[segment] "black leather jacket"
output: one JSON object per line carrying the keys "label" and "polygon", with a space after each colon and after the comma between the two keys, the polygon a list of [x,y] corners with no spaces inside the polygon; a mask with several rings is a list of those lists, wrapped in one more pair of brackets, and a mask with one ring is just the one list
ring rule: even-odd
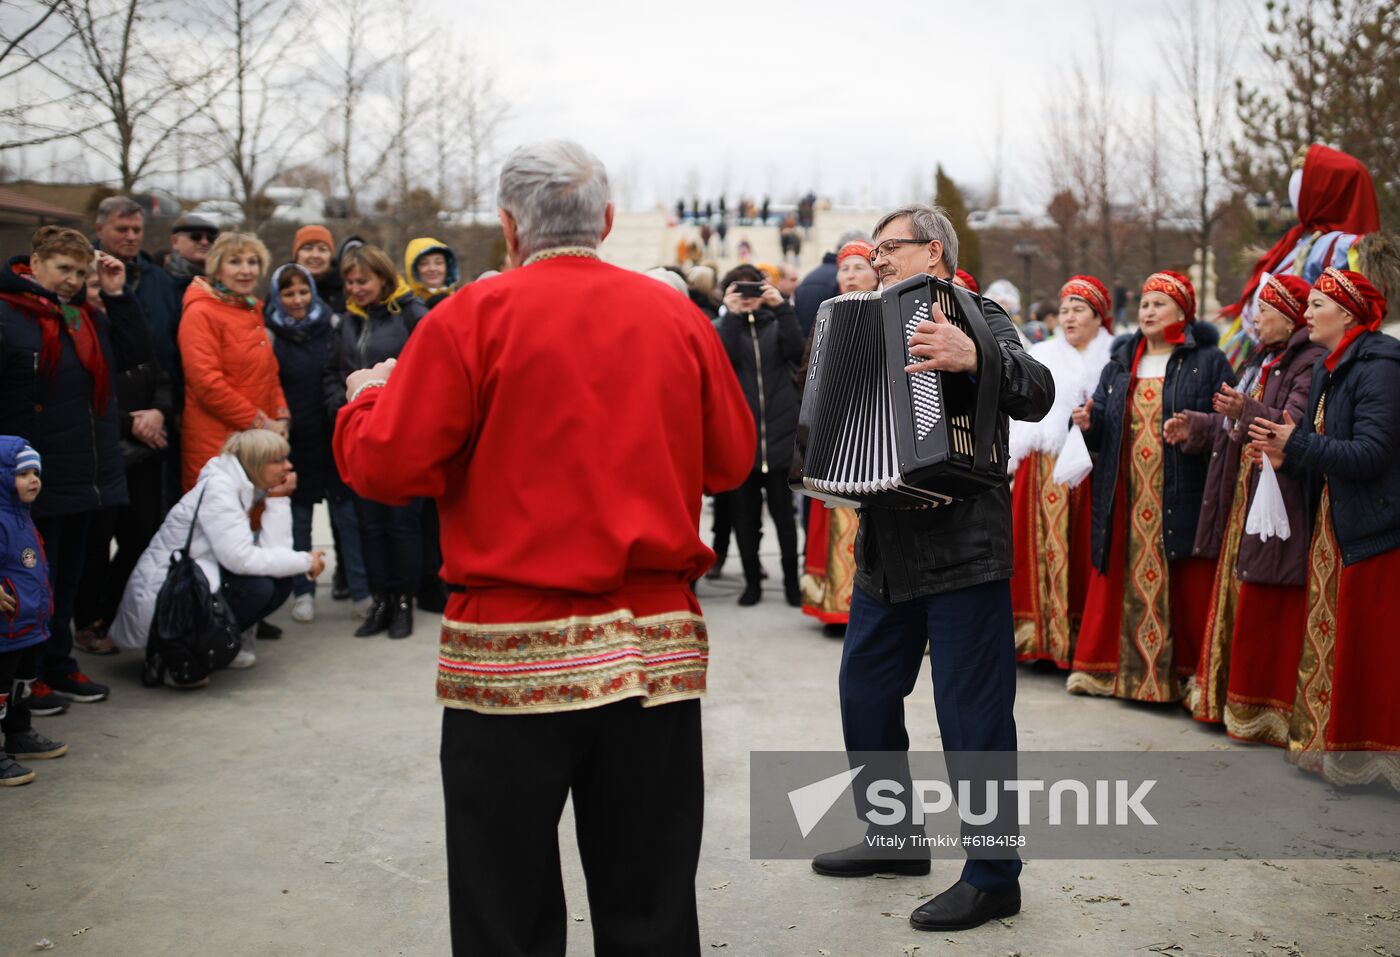
{"label": "black leather jacket", "polygon": [[[1012,513],[1009,479],[1001,486],[946,507],[923,510],[863,508],[855,548],[857,586],[887,602],[901,602],[1012,577]],[[1000,347],[1002,361],[1000,443],[1005,450],[1010,418],[1036,422],[1048,413],[1054,399],[1054,382],[1050,371],[1029,356],[1005,310],[991,300],[979,296],[982,311]]]}

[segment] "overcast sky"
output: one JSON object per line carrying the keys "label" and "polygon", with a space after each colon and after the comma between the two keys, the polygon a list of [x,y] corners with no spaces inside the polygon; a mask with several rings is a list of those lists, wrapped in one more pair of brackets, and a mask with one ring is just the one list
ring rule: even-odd
{"label": "overcast sky", "polygon": [[1126,115],[1141,107],[1149,83],[1164,88],[1167,23],[1161,2],[1072,0],[1059,3],[1000,0],[973,3],[885,2],[856,3],[717,0],[694,6],[622,0],[570,4],[474,1],[457,8],[461,35],[493,65],[511,101],[513,118],[502,136],[503,146],[547,136],[573,136],[601,156],[618,182],[621,201],[634,207],[660,200],[669,204],[695,182],[703,198],[720,190],[782,197],[807,188],[850,202],[902,200],[940,161],[956,179],[981,188],[991,181],[999,99],[1004,116],[1006,180],[1015,201],[1043,203],[1045,190],[1040,155],[1046,99],[1055,95],[1068,58],[1091,57],[1096,21],[1114,38],[1117,95]]}

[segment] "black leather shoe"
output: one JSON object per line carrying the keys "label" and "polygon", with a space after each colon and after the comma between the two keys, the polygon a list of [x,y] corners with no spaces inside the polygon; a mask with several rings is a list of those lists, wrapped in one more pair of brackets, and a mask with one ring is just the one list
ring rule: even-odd
{"label": "black leather shoe", "polygon": [[1022,908],[1019,883],[1003,891],[989,892],[983,891],[964,881],[959,881],[950,888],[919,907],[909,917],[911,928],[924,931],[954,931],[974,928],[992,920],[1014,916]]}
{"label": "black leather shoe", "polygon": [[930,873],[931,867],[927,852],[921,857],[911,853],[902,858],[893,856],[883,857],[871,857],[871,848],[864,842],[843,849],[817,855],[812,862],[812,868],[817,874],[833,877],[867,877],[876,874],[893,874],[907,876],[922,876]]}
{"label": "black leather shoe", "polygon": [[388,628],[391,608],[386,595],[382,593],[376,593],[364,621],[354,632],[355,637],[369,637],[382,633]]}
{"label": "black leather shoe", "polygon": [[390,595],[389,612],[388,637],[392,639],[400,639],[408,637],[413,632],[413,597],[407,594],[400,592]]}
{"label": "black leather shoe", "polygon": [[761,584],[754,582],[750,582],[739,597],[737,603],[741,606],[752,606],[756,604],[761,600],[762,594]]}
{"label": "black leather shoe", "polygon": [[334,601],[343,601],[351,598],[351,592],[348,583],[344,565],[338,560],[339,556],[337,554],[337,562],[332,582],[332,592],[331,596]]}
{"label": "black leather shoe", "polygon": [[282,629],[265,621],[258,621],[255,637],[259,640],[273,640],[280,639],[283,634]]}

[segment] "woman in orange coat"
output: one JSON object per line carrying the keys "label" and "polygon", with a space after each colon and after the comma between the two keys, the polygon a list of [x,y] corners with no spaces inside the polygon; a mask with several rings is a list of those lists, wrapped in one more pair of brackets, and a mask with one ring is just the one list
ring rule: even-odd
{"label": "woman in orange coat", "polygon": [[224,233],[208,251],[205,277],[196,278],[186,291],[178,338],[185,380],[185,400],[182,433],[182,484],[185,491],[193,487],[205,462],[218,455],[226,438],[234,432],[263,427],[287,436],[290,417],[279,379],[278,365],[263,322],[263,306],[253,293],[270,259],[266,248],[256,236],[243,233]]}

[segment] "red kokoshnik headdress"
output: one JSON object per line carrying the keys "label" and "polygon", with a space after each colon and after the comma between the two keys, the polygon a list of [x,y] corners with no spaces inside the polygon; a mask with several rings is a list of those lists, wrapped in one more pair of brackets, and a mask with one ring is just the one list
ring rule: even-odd
{"label": "red kokoshnik headdress", "polygon": [[1081,299],[1106,323],[1111,322],[1112,304],[1108,289],[1102,281],[1090,275],[1074,275],[1064,284],[1059,295],[1060,300],[1071,297]]}
{"label": "red kokoshnik headdress", "polygon": [[872,243],[862,240],[854,240],[841,247],[837,254],[837,265],[850,256],[856,256],[868,262],[870,261],[870,254],[874,248]]}
{"label": "red kokoshnik headdress", "polygon": [[963,286],[975,294],[980,294],[980,285],[974,276],[970,273],[960,268],[955,271],[955,280],[960,281]]}

